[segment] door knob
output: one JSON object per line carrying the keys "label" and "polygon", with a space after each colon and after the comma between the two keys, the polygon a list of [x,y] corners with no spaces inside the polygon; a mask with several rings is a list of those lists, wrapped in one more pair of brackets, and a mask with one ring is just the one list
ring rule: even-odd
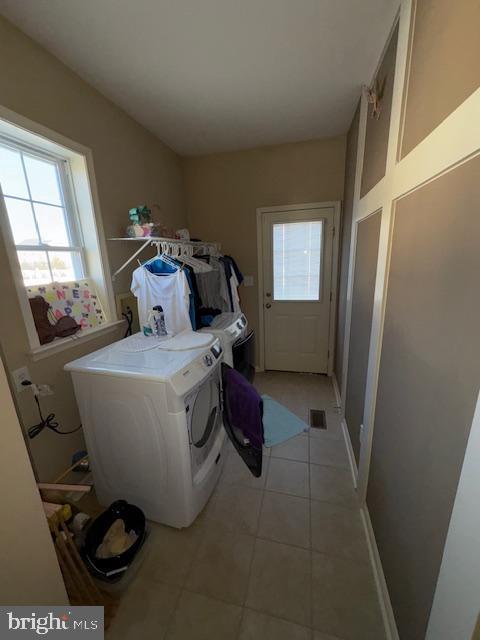
{"label": "door knob", "polygon": [[269,303],[268,303],[265,305],[267,309],[270,309],[271,308],[271,304]]}

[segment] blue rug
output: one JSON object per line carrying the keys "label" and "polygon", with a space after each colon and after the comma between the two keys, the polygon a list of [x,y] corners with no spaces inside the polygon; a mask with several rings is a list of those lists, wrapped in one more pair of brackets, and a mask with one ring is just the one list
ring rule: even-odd
{"label": "blue rug", "polygon": [[268,448],[280,444],[302,433],[309,431],[309,426],[303,421],[281,404],[276,401],[268,395],[262,395],[263,405],[264,446]]}

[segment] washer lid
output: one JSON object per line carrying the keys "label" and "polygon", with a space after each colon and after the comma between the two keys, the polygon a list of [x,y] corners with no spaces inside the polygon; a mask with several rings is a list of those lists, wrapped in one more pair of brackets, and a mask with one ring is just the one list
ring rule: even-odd
{"label": "washer lid", "polygon": [[185,331],[169,339],[159,343],[157,345],[159,349],[170,351],[181,351],[205,347],[213,343],[215,337],[211,334],[202,332],[200,333],[192,331]]}
{"label": "washer lid", "polygon": [[107,374],[115,376],[138,378],[160,381],[168,380],[186,368],[191,369],[192,362],[210,353],[210,344],[213,338],[208,338],[208,346],[177,351],[158,348],[162,341],[152,337],[144,337],[139,334],[135,335],[111,344],[95,352],[86,355],[65,365],[66,370],[99,374]]}
{"label": "washer lid", "polygon": [[139,352],[143,352],[155,349],[162,343],[172,339],[171,336],[165,336],[161,337],[153,336],[146,336],[142,333],[137,333],[117,342],[117,349],[126,353]]}

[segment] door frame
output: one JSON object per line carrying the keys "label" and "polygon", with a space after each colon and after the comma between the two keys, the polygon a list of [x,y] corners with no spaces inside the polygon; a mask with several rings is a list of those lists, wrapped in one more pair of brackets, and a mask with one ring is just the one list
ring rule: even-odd
{"label": "door frame", "polygon": [[335,354],[335,344],[338,286],[338,271],[341,201],[327,201],[278,206],[262,207],[256,209],[257,245],[257,258],[258,280],[257,292],[259,333],[258,337],[259,353],[259,360],[256,371],[264,371],[265,365],[265,333],[263,306],[264,271],[263,266],[263,215],[269,213],[286,212],[300,210],[310,210],[328,208],[334,210],[334,219],[331,278],[331,292],[332,296],[330,308],[328,361],[327,376],[332,377]]}

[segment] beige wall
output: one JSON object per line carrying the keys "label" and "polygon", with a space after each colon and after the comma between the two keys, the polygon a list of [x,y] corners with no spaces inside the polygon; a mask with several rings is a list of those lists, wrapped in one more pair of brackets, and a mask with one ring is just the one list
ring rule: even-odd
{"label": "beige wall", "polygon": [[0,402],[1,410],[0,425],[2,437],[2,445],[0,449],[0,462],[2,486],[2,517],[0,521],[0,563],[1,569],[0,592],[0,602],[3,606],[12,605],[60,605],[68,603],[67,596],[33,474],[28,455],[18,422],[3,363],[0,357]]}
{"label": "beige wall", "polygon": [[223,251],[236,259],[244,275],[253,275],[255,287],[241,287],[242,306],[252,327],[258,330],[256,209],[260,207],[312,202],[341,200],[343,196],[345,137],[328,139],[268,147],[251,150],[189,158],[185,160],[185,185],[189,228],[194,237],[221,242]]}
{"label": "beige wall", "polygon": [[[83,81],[73,72],[5,20],[0,17],[0,104],[32,120],[92,149],[101,209],[106,237],[123,235],[128,219],[128,208],[143,203],[160,205],[164,223],[175,228],[185,225],[181,164],[178,156],[112,103]],[[55,385],[55,396],[44,400],[45,412],[54,411],[65,430],[76,426],[79,420],[70,379],[62,370],[63,363],[106,344],[122,335],[119,331],[36,363],[29,359],[27,337],[23,325],[3,242],[0,237],[0,267],[3,294],[10,304],[0,314],[0,334],[5,354],[6,366],[11,370],[27,364],[35,381]],[[83,446],[80,434],[66,437],[44,432],[31,445],[36,471],[43,480],[52,479],[69,463],[72,452]],[[30,396],[26,391],[18,398],[21,421],[27,426],[38,420]],[[131,248],[117,243],[107,243],[111,267],[118,267],[127,256]],[[117,292],[129,290],[130,273],[126,273],[114,284]]]}
{"label": "beige wall", "polygon": [[480,616],[479,616],[475,630],[471,640],[480,640]]}

